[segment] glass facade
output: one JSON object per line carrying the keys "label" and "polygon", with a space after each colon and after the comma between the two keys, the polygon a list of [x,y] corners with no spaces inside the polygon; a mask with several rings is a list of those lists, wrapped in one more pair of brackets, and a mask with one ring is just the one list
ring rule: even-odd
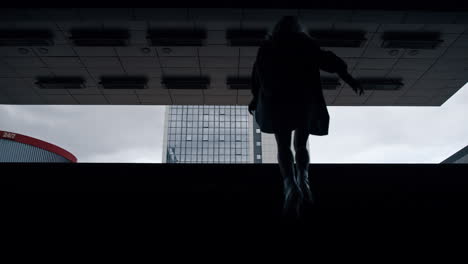
{"label": "glass facade", "polygon": [[166,163],[251,163],[252,159],[250,149],[252,144],[249,138],[252,129],[249,119],[249,115],[247,106],[239,106],[197,105],[174,105],[168,106],[167,123],[167,128]]}

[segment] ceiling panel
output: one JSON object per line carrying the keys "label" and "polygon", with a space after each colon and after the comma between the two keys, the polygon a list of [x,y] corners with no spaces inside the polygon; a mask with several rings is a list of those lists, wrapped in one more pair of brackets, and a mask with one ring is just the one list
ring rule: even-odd
{"label": "ceiling panel", "polygon": [[418,70],[407,70],[395,69],[391,69],[387,76],[389,78],[394,78],[413,79],[417,79],[421,77],[425,72],[426,71]]}
{"label": "ceiling panel", "polygon": [[[239,63],[239,58],[237,57],[200,57],[200,66],[203,68],[217,67],[224,68],[229,68],[238,67]],[[241,59],[241,64],[242,62],[242,57]],[[243,58],[247,58],[249,57],[245,57]]]}
{"label": "ceiling panel", "polygon": [[133,8],[134,15],[136,20],[151,20],[158,19],[162,20],[167,19],[172,19],[177,20],[175,19],[183,20],[188,18],[188,9],[182,8]]}
{"label": "ceiling panel", "polygon": [[178,96],[182,95],[191,96],[201,96],[203,95],[203,91],[199,89],[169,89],[169,94],[172,96]]}
{"label": "ceiling panel", "polygon": [[97,82],[99,82],[101,77],[106,76],[121,76],[126,74],[122,68],[123,67],[117,67],[113,68],[107,67],[91,67],[93,68],[88,68],[88,70],[90,74],[95,80]]}
{"label": "ceiling panel", "polygon": [[148,24],[146,21],[140,20],[142,21],[128,20],[124,20],[118,19],[120,20],[103,20],[103,28],[106,29],[113,29],[118,28],[123,29],[127,29],[131,31],[133,30],[140,31],[146,31],[148,28]]}
{"label": "ceiling panel", "polygon": [[404,54],[405,50],[403,49],[392,49],[384,48],[372,47],[368,47],[364,52],[362,55],[363,58],[385,58],[390,59],[395,58],[399,58]]}
{"label": "ceiling panel", "polygon": [[94,67],[101,67],[118,68],[122,66],[118,58],[116,57],[82,57],[80,58],[84,65],[89,68]]}
{"label": "ceiling panel", "polygon": [[110,104],[119,105],[131,105],[140,104],[140,101],[136,94],[132,94],[134,95],[105,95]]}
{"label": "ceiling panel", "polygon": [[79,57],[43,57],[42,60],[48,67],[54,68],[58,68],[62,67],[67,68],[77,68],[84,67]]}
{"label": "ceiling panel", "polygon": [[439,48],[429,50],[425,50],[421,49],[419,50],[407,49],[401,57],[401,58],[410,59],[414,58],[419,59],[437,58],[439,57],[446,51],[447,47],[437,47]]}
{"label": "ceiling panel", "polygon": [[216,46],[204,46],[206,47],[201,47],[197,50],[199,50],[199,56],[204,57],[238,57],[240,53],[239,48],[237,47]]}
{"label": "ceiling panel", "polygon": [[256,57],[258,52],[259,47],[240,47],[240,56],[252,57]]}
{"label": "ceiling panel", "polygon": [[273,28],[276,23],[284,16],[289,15],[297,16],[299,14],[298,10],[294,9],[249,9],[247,8],[243,10],[243,17],[241,26],[244,28],[265,28],[269,29]]}
{"label": "ceiling panel", "polygon": [[80,17],[84,20],[113,20],[118,19],[125,20],[129,20],[133,19],[132,13],[130,8],[81,8],[79,9]]}
{"label": "ceiling panel", "polygon": [[205,95],[204,97],[205,101],[204,99],[205,104],[210,105],[235,105],[237,102],[237,96],[217,96]]}
{"label": "ceiling panel", "polygon": [[409,96],[405,96],[407,97],[401,97],[399,98],[395,101],[394,105],[399,106],[426,106],[431,99],[431,97],[427,97]]}
{"label": "ceiling panel", "polygon": [[347,58],[357,58],[361,57],[362,53],[364,52],[364,48],[358,48],[340,47],[325,47],[322,49],[327,50],[334,52],[337,56]]}
{"label": "ceiling panel", "polygon": [[360,69],[380,70],[381,69],[391,69],[395,64],[397,61],[397,59],[381,59],[361,58],[363,59],[359,59],[355,68]]}
{"label": "ceiling panel", "polygon": [[144,45],[138,45],[140,46],[119,47],[115,47],[115,51],[116,51],[118,56],[123,57],[155,57],[156,53],[155,49]]}
{"label": "ceiling panel", "polygon": [[253,68],[253,65],[255,61],[256,57],[240,57],[239,63],[239,67],[242,68]]}
{"label": "ceiling panel", "polygon": [[166,47],[156,47],[157,53],[159,57],[174,57],[172,56],[181,57],[194,57],[198,56],[198,52],[197,47],[177,47],[170,46]]}
{"label": "ceiling panel", "polygon": [[69,89],[67,90],[69,94],[74,95],[98,95],[102,94],[100,90],[96,87],[98,86],[87,86],[86,88],[78,89]]}
{"label": "ceiling panel", "polygon": [[365,10],[358,10],[354,12],[353,13],[352,18],[352,22],[369,23],[379,24],[386,23],[401,23],[405,15],[405,11],[391,11]]}
{"label": "ceiling panel", "polygon": [[94,20],[90,20],[84,21],[80,19],[74,20],[69,19],[65,20],[60,20],[55,23],[61,31],[62,30],[65,34],[66,32],[66,36],[70,36],[69,35],[70,30],[75,29],[101,29],[102,27],[102,21]]}
{"label": "ceiling panel", "polygon": [[61,95],[46,95],[42,96],[44,97],[47,104],[58,105],[76,105],[77,103],[77,102],[73,97],[73,96],[68,94],[65,94]]}
{"label": "ceiling panel", "polygon": [[108,102],[104,96],[102,95],[76,95],[72,96],[81,104],[88,105],[104,105],[108,104]]}
{"label": "ceiling panel", "polygon": [[18,76],[17,72],[10,66],[7,65],[7,64],[0,61],[0,78],[8,78],[20,77],[22,76]]}
{"label": "ceiling panel", "polygon": [[454,41],[452,46],[456,48],[467,48],[468,46],[468,35],[462,35]]}
{"label": "ceiling panel", "polygon": [[204,100],[203,96],[199,96],[181,95],[173,95],[175,96],[171,96],[173,104],[178,105],[202,105],[204,104]]}
{"label": "ceiling panel", "polygon": [[18,68],[31,67],[46,67],[47,65],[42,62],[40,58],[34,57],[1,57],[0,60],[1,60],[10,66],[16,69]]}
{"label": "ceiling panel", "polygon": [[8,104],[14,104],[27,105],[46,104],[46,102],[44,98],[40,96],[35,94],[30,94],[32,95],[24,95],[10,96],[7,102],[3,101],[2,102],[2,97],[0,97],[0,104],[3,103]]}
{"label": "ceiling panel", "polygon": [[160,105],[169,105],[173,104],[171,97],[167,95],[166,96],[162,95],[145,95],[143,96],[139,96],[141,103],[141,104]]}
{"label": "ceiling panel", "polygon": [[73,49],[68,45],[54,45],[56,46],[44,47],[38,47],[33,48],[34,52],[39,56],[44,57],[66,57],[77,56],[77,55]]}
{"label": "ceiling panel", "polygon": [[353,96],[348,96],[338,95],[335,99],[334,104],[335,106],[339,106],[358,105],[363,105],[367,98],[368,97],[364,95],[362,96],[355,95]]}
{"label": "ceiling panel", "polygon": [[365,104],[366,105],[392,105],[396,102],[399,97],[399,96],[390,95],[382,96],[375,96],[373,93],[368,99]]}
{"label": "ceiling panel", "polygon": [[237,98],[237,105],[247,105],[251,102],[253,97],[251,95],[245,96],[238,95]]}
{"label": "ceiling panel", "polygon": [[353,10],[334,9],[336,10],[319,10],[303,9],[299,9],[299,17],[301,21],[322,22],[351,22]]}
{"label": "ceiling panel", "polygon": [[110,47],[75,47],[77,46],[73,47],[73,48],[79,56],[87,57],[94,56],[100,57],[107,56],[117,56],[117,54],[114,48]]}
{"label": "ceiling panel", "polygon": [[335,23],[334,24],[334,29],[339,30],[363,30],[367,32],[376,32],[379,26],[379,23],[363,23],[355,22],[357,23],[351,22],[337,22]]}
{"label": "ceiling panel", "polygon": [[20,70],[14,71],[16,72],[8,77],[27,78],[34,78],[38,76],[45,77],[49,77],[53,76],[53,72],[48,68],[43,68],[45,67],[39,68],[27,68],[25,67]]}
{"label": "ceiling panel", "polygon": [[240,23],[242,16],[242,10],[238,8],[229,9],[223,8],[189,8],[189,17],[194,20],[197,27],[203,28],[209,30],[223,30],[226,28],[240,28]]}
{"label": "ceiling panel", "polygon": [[139,67],[144,68],[156,68],[160,67],[160,65],[157,58],[155,57],[121,57],[120,60],[125,68]]}
{"label": "ceiling panel", "polygon": [[404,31],[402,32],[411,31],[422,31],[426,24],[422,23],[403,24],[399,23],[382,23],[379,27],[377,31],[377,32],[394,31]]}
{"label": "ceiling panel", "polygon": [[226,38],[226,31],[224,30],[210,30],[208,31],[207,32],[207,36],[206,41],[207,45],[227,45],[228,43],[227,39]]}
{"label": "ceiling panel", "polygon": [[446,59],[468,59],[468,55],[467,48],[465,47],[450,47],[450,48],[446,50],[446,52],[439,58]]}
{"label": "ceiling panel", "polygon": [[450,12],[440,12],[420,11],[407,11],[406,15],[403,21],[403,23],[410,24],[415,24],[419,23],[426,24],[450,24],[455,22],[457,17],[455,16]]}
{"label": "ceiling panel", "polygon": [[435,31],[440,32],[446,34],[460,34],[464,32],[465,30],[465,25],[457,24],[438,24],[431,23],[427,24],[424,24],[424,25],[422,29],[424,31]]}
{"label": "ceiling panel", "polygon": [[155,68],[137,67],[125,67],[125,71],[128,75],[132,75],[136,76],[140,75],[145,76],[149,78],[161,77],[162,75],[162,69],[158,67],[159,68]]}
{"label": "ceiling panel", "polygon": [[188,67],[178,67],[176,68],[168,67],[166,68],[162,68],[164,75],[179,76],[200,76],[200,68]]}
{"label": "ceiling panel", "polygon": [[146,31],[142,30],[130,30],[130,40],[129,38],[130,45],[146,45],[148,44],[148,40],[146,39],[147,33]]}
{"label": "ceiling panel", "polygon": [[426,70],[433,65],[436,60],[437,59],[400,59],[395,63],[394,67],[395,69],[406,70],[417,70],[424,71]]}
{"label": "ceiling panel", "polygon": [[159,59],[162,67],[169,68],[174,67],[179,68],[177,67],[190,68],[195,68],[199,67],[199,62],[198,57],[160,57]]}
{"label": "ceiling panel", "polygon": [[20,46],[22,47],[0,47],[0,56],[19,57],[34,57],[35,55],[34,51],[33,53],[33,48],[25,46]]}
{"label": "ceiling panel", "polygon": [[[247,104],[251,95],[249,90],[229,90],[226,84],[226,77],[231,76],[249,77],[259,47],[227,47],[225,28],[272,28],[283,15],[292,13],[300,16],[302,23],[309,29],[365,30],[367,41],[362,48],[323,48],[332,51],[344,59],[353,75],[357,77],[375,77],[402,78],[405,85],[399,91],[368,91],[365,105],[420,105],[423,97],[431,97],[430,105],[436,105],[455,92],[468,80],[468,21],[462,13],[389,11],[381,10],[308,10],[240,9],[168,8],[161,9],[141,8],[83,9],[81,13],[73,9],[25,11],[39,20],[1,22],[0,28],[47,28],[53,31],[55,45],[46,47],[0,47],[0,77],[18,77],[27,78],[15,84],[10,84],[0,92],[13,94],[25,102],[28,95],[32,98],[37,93],[57,96],[51,103],[61,98],[70,102],[69,95],[85,96],[76,99],[76,103],[106,104],[141,103],[134,98],[148,96],[140,102],[146,104],[195,102],[213,104],[218,100],[221,104],[236,103]],[[201,47],[159,47],[149,46],[146,37],[148,27],[198,27],[207,30],[206,45]],[[129,47],[75,47],[67,40],[71,28],[115,28],[128,29],[131,37]],[[388,30],[407,31],[436,31],[441,33],[442,42],[440,47],[432,50],[392,49],[381,49],[381,33]],[[125,91],[110,91],[96,88],[101,76],[129,76],[147,76],[149,89]],[[191,76],[207,76],[212,80],[208,90],[168,91],[160,84],[162,75]],[[85,78],[88,88],[56,91],[40,90],[33,85],[37,76],[75,76]],[[337,99],[334,105],[360,103],[365,99],[357,97],[347,85],[333,91],[323,91],[329,101]],[[117,96],[111,100],[102,97],[102,93]],[[399,100],[401,95],[412,98],[405,101]],[[336,74],[322,74],[326,76],[338,77]],[[128,99],[118,99],[127,95],[133,97]]]}

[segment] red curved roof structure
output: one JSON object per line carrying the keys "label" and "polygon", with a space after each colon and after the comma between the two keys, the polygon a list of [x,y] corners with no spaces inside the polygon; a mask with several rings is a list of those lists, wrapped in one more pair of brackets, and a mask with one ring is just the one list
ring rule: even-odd
{"label": "red curved roof structure", "polygon": [[0,139],[12,140],[13,141],[18,142],[37,147],[56,154],[61,156],[69,160],[74,163],[76,163],[77,159],[74,155],[67,151],[57,146],[47,142],[34,138],[20,134],[12,132],[6,131],[0,131]]}

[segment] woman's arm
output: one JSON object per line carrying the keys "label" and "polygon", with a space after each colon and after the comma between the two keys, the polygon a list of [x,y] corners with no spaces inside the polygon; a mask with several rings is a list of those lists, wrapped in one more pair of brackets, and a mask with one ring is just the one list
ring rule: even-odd
{"label": "woman's arm", "polygon": [[351,76],[348,71],[346,62],[334,54],[333,52],[320,49],[319,54],[319,67],[320,69],[330,73],[337,73],[341,79],[342,79],[349,85],[350,85],[355,92],[360,95],[364,94],[363,89],[358,81]]}

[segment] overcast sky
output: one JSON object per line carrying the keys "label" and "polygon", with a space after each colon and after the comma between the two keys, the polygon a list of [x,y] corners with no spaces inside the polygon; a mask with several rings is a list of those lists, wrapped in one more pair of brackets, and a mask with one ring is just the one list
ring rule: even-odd
{"label": "overcast sky", "polygon": [[[328,136],[310,136],[309,140],[311,159],[311,163],[439,163],[468,144],[468,84],[462,88],[441,107],[329,107],[330,119],[330,131]],[[160,163],[162,158],[164,106],[52,106],[0,105],[0,129],[30,136],[55,144],[71,152],[77,157],[79,162],[117,162]]]}

